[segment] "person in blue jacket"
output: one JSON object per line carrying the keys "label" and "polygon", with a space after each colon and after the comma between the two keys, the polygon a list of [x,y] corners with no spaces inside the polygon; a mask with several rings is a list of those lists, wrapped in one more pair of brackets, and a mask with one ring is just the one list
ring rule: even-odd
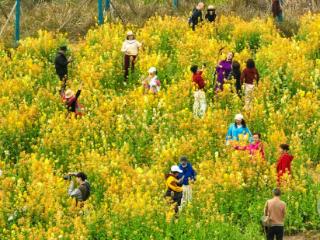
{"label": "person in blue jacket", "polygon": [[226,144],[229,145],[230,143],[230,141],[238,141],[240,140],[239,136],[241,135],[246,138],[251,142],[252,142],[252,134],[251,132],[246,125],[246,123],[242,114],[237,114],[235,117],[235,123],[232,123],[229,127],[226,137]]}
{"label": "person in blue jacket", "polygon": [[191,182],[196,180],[196,172],[193,168],[191,163],[189,162],[187,157],[185,156],[181,156],[180,158],[180,162],[179,167],[182,171],[182,173],[180,173],[178,177],[179,179],[183,177],[184,177],[183,180],[182,185],[183,189],[182,206],[191,201],[192,199],[192,188],[190,184]]}

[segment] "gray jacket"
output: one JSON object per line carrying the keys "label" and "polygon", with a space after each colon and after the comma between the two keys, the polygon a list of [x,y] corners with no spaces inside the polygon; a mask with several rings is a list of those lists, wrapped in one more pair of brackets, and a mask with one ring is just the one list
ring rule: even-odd
{"label": "gray jacket", "polygon": [[[83,198],[82,193],[79,188],[75,188],[74,183],[73,179],[72,181],[71,179],[68,191],[68,195],[72,197],[73,197],[79,201],[83,201]],[[87,180],[84,181],[87,182]]]}

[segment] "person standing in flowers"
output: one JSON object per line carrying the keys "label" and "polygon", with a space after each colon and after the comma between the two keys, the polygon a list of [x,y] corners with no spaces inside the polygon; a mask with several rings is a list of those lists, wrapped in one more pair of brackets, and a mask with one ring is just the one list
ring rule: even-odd
{"label": "person standing in flowers", "polygon": [[199,2],[196,7],[196,8],[193,9],[191,17],[189,19],[189,23],[192,28],[193,31],[195,31],[196,26],[200,23],[198,22],[202,22],[203,20],[202,10],[204,9],[205,5],[203,2]]}
{"label": "person standing in flowers", "polygon": [[283,11],[281,3],[282,3],[281,0],[272,0],[272,10],[273,16],[276,20],[276,21],[280,23],[283,22],[284,18],[283,15]]}
{"label": "person standing in flowers", "polygon": [[241,91],[242,92],[241,76],[240,63],[237,61],[233,61],[232,66],[232,71],[230,75],[231,78],[232,76],[235,80],[235,86],[237,94],[239,97],[240,99],[242,95]]}
{"label": "person standing in flowers", "polygon": [[128,31],[127,34],[126,39],[123,43],[121,50],[124,54],[124,77],[126,82],[128,79],[129,73],[130,68],[132,73],[133,72],[134,72],[135,63],[136,63],[138,57],[139,51],[142,46],[142,44],[135,39],[135,36],[133,32],[132,31]]}
{"label": "person standing in flowers", "polygon": [[252,134],[246,125],[246,123],[242,114],[237,114],[235,117],[235,122],[230,125],[226,136],[226,144],[229,145],[230,143],[230,141],[240,141],[240,136],[243,136],[244,138],[248,138],[251,143]]}
{"label": "person standing in flowers", "polygon": [[264,212],[264,225],[266,225],[267,240],[274,240],[275,236],[277,240],[282,240],[284,235],[284,226],[286,211],[286,206],[285,202],[281,201],[280,196],[281,198],[281,192],[279,188],[277,188],[273,190],[273,198],[267,201],[265,205]]}
{"label": "person standing in flowers", "polygon": [[161,84],[158,78],[157,74],[157,70],[155,67],[151,67],[148,71],[148,77],[143,81],[144,93],[145,93],[152,92],[150,93],[157,94],[160,90]]}
{"label": "person standing in flowers", "polygon": [[78,101],[79,95],[80,97],[82,87],[82,83],[81,83],[76,94],[70,89],[69,89],[63,93],[62,92],[62,97],[65,103],[68,112],[68,116],[70,113],[74,113],[76,117],[82,115],[81,111],[82,107],[79,103]]}
{"label": "person standing in flowers", "polygon": [[219,63],[216,68],[217,79],[216,86],[216,91],[223,91],[223,86],[225,82],[225,79],[229,79],[232,70],[233,54],[232,52],[229,52],[226,59],[220,62]]}
{"label": "person standing in flowers", "polygon": [[60,91],[60,95],[63,91],[65,91],[67,79],[68,79],[68,65],[72,62],[72,58],[71,57],[67,58],[66,54],[67,50],[67,47],[66,46],[62,46],[60,47],[55,59],[55,65],[56,73],[62,83]]}
{"label": "person standing in flowers", "polygon": [[253,143],[251,143],[247,146],[236,146],[235,149],[238,150],[242,150],[249,151],[249,152],[251,156],[255,156],[258,152],[263,160],[264,158],[265,160],[265,155],[264,148],[263,144],[261,140],[261,134],[259,133],[254,133],[253,136]]}
{"label": "person standing in flowers", "polygon": [[[83,202],[87,200],[89,198],[90,194],[90,185],[88,181],[87,182],[87,177],[85,173],[81,172],[74,174],[73,173],[69,173],[67,179],[70,180],[70,185],[68,191],[68,195],[76,199],[76,204],[77,206],[79,201],[81,204],[80,206],[82,207],[83,206]],[[79,186],[78,188],[75,188],[73,179],[72,178],[73,176],[76,177],[76,180]]]}
{"label": "person standing in flowers", "polygon": [[288,174],[290,175],[291,173],[291,163],[294,157],[288,153],[289,149],[289,145],[287,144],[281,144],[280,147],[280,156],[277,162],[277,169],[278,183],[282,182],[281,181],[282,176],[287,173]]}
{"label": "person standing in flowers", "polygon": [[215,10],[216,11],[214,6],[213,5],[209,5],[207,10],[207,14],[205,15],[205,19],[210,22],[213,23],[211,22],[215,22],[216,18],[216,14]]}
{"label": "person standing in flowers", "polygon": [[195,117],[203,117],[205,113],[207,108],[206,97],[204,90],[206,84],[202,76],[204,66],[200,71],[197,65],[193,65],[190,69],[193,74],[192,79],[194,85],[196,89],[196,91],[194,93],[194,98],[193,113]]}
{"label": "person standing in flowers", "polygon": [[191,163],[189,162],[187,157],[185,156],[181,156],[180,158],[180,162],[179,167],[181,171],[182,169],[182,173],[180,173],[178,177],[181,179],[183,176],[182,186],[183,190],[182,205],[187,204],[185,203],[191,202],[192,198],[192,188],[190,184],[191,182],[195,181],[196,177],[196,172],[193,168]]}
{"label": "person standing in flowers", "polygon": [[175,213],[178,213],[179,209],[180,208],[183,194],[183,190],[182,186],[181,186],[184,179],[184,177],[183,177],[180,179],[178,178],[179,174],[183,173],[183,171],[177,166],[175,165],[171,167],[171,173],[165,175],[166,183],[167,190],[165,196],[170,199],[170,202],[175,205],[174,206]]}
{"label": "person standing in flowers", "polygon": [[253,90],[254,92],[255,83],[258,84],[260,78],[259,73],[255,66],[255,63],[253,59],[248,59],[246,65],[246,67],[243,71],[241,75],[241,85],[244,85],[245,104],[246,108],[248,108],[252,100]]}

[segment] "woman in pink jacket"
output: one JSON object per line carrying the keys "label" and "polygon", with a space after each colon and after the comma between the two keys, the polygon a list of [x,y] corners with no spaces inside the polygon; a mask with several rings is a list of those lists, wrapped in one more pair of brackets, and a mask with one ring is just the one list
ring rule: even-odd
{"label": "woman in pink jacket", "polygon": [[246,146],[236,146],[235,149],[238,150],[246,150],[250,152],[250,155],[254,156],[255,155],[258,153],[259,153],[262,159],[265,159],[265,155],[263,143],[261,141],[261,134],[259,133],[254,133],[253,136],[253,143],[250,144]]}

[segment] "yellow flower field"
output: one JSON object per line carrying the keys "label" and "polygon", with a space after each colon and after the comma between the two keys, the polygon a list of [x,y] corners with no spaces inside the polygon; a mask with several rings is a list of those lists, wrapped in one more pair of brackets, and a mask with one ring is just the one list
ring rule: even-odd
{"label": "yellow flower field", "polygon": [[[189,29],[185,19],[173,17],[153,17],[141,28],[131,27],[137,34],[137,39],[144,44],[137,63],[136,72],[129,77],[129,85],[123,86],[123,57],[120,51],[127,29],[119,24],[108,24],[89,31],[85,38],[74,44],[69,43],[67,36],[40,31],[37,38],[24,39],[17,49],[8,50],[1,47],[0,54],[0,168],[3,172],[0,178],[0,239],[247,239],[264,239],[259,223],[265,202],[271,195],[271,191],[277,184],[275,163],[279,155],[277,151],[279,144],[287,142],[294,157],[292,175],[285,177],[286,183],[283,187],[283,198],[288,208],[286,231],[291,233],[309,230],[319,229],[320,217],[317,211],[317,202],[319,198],[320,147],[320,15],[307,15],[301,18],[301,28],[298,34],[290,39],[282,37],[272,20],[254,19],[248,22],[235,17],[222,17],[216,25],[204,24],[194,32]],[[244,103],[235,92],[233,80],[229,82],[224,92],[215,95],[213,91],[213,71],[216,64],[225,57],[228,51],[234,51],[236,60],[243,66],[248,58],[254,58],[262,79],[254,94],[254,98],[250,109],[243,109]],[[165,187],[164,174],[169,172],[170,166],[177,163],[180,155],[187,155],[199,175],[193,186],[194,195],[192,204],[183,209],[178,219],[173,218],[173,210],[164,199]],[[83,89],[79,100],[85,107],[85,116],[78,118],[66,118],[66,110],[59,96],[60,83],[55,73],[53,62],[58,47],[67,43],[74,61],[70,66],[69,87],[76,91],[79,83],[83,81]],[[266,160],[252,158],[245,152],[235,151],[225,144],[225,133],[235,114],[243,112],[251,132],[261,132],[266,152]],[[192,113],[193,93],[190,65],[207,63],[206,71],[208,110],[203,119],[194,118]],[[67,196],[68,181],[62,179],[66,172],[82,171],[87,173],[92,189],[92,195],[83,208],[76,207],[74,200]],[[144,95],[140,80],[151,66],[157,67],[162,86],[158,95]]]}

